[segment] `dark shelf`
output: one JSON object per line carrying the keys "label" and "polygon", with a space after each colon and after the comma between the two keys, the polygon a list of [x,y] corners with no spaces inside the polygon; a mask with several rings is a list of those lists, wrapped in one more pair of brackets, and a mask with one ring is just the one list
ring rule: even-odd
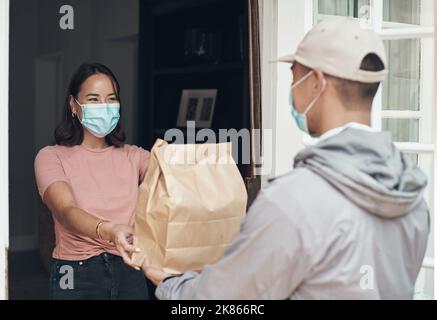
{"label": "dark shelf", "polygon": [[[179,130],[185,133],[187,131],[187,127],[176,127],[172,128],[156,128],[152,131],[156,134],[160,134],[163,135],[169,130],[174,129]],[[204,129],[214,130],[214,128],[196,127],[195,130],[196,133]]]}
{"label": "dark shelf", "polygon": [[201,6],[207,6],[216,3],[216,0],[186,0],[182,1],[160,0],[145,0],[151,3],[156,3],[152,12],[155,17],[171,14],[180,11],[198,7]]}
{"label": "dark shelf", "polygon": [[[144,102],[144,108],[140,108],[138,118],[140,122],[142,146],[147,149],[151,149],[157,138],[163,138],[167,130],[176,127],[180,106],[182,90],[216,89],[218,93],[211,128],[215,133],[219,143],[226,142],[230,139],[219,134],[221,129],[233,129],[238,130],[250,128],[251,111],[250,107],[249,62],[249,1],[245,0],[145,0],[140,2],[139,70],[139,101]],[[253,199],[254,191],[259,190],[259,179],[253,181],[249,165],[241,163],[241,158],[244,151],[242,145],[238,144],[238,152],[235,159],[242,176],[247,179],[247,186]],[[202,30],[211,35],[206,41],[208,49],[203,61],[194,61],[188,58],[194,59],[199,40],[195,33]],[[176,128],[182,130],[184,141],[188,138],[187,128]],[[196,134],[203,129],[196,126]],[[207,139],[195,143],[208,143]],[[215,65],[206,61],[218,61]],[[170,143],[180,143],[174,139]]]}
{"label": "dark shelf", "polygon": [[192,74],[201,73],[224,72],[235,70],[236,71],[242,70],[243,66],[241,62],[234,62],[232,63],[228,63],[208,65],[198,65],[190,66],[175,68],[161,68],[154,70],[154,74],[159,76],[164,75]]}
{"label": "dark shelf", "polygon": [[[196,138],[196,144],[209,143],[224,143],[229,142],[229,140],[226,136],[225,140],[221,137],[219,133],[219,129],[213,128],[197,128],[196,126],[195,130]],[[217,140],[212,141],[208,141],[206,137],[205,140],[201,141],[202,140],[197,140],[197,134],[204,129],[206,129],[214,131]],[[165,134],[169,129],[164,129],[160,128],[158,129],[154,129],[153,131],[153,135],[155,139],[160,139],[164,140]],[[187,139],[187,130],[188,130],[185,126],[184,128],[180,127],[175,127],[177,128],[171,128],[173,129],[180,130],[183,134],[184,140],[183,143],[189,143],[185,139]],[[175,143],[174,142],[176,141],[170,139],[166,141],[171,142]]]}
{"label": "dark shelf", "polygon": [[[221,129],[233,129],[240,130],[248,127],[248,61],[247,49],[248,45],[247,0],[146,0],[141,2],[140,53],[139,51],[141,93],[140,99],[146,101],[139,117],[142,122],[142,136],[144,140],[144,147],[151,148],[158,137],[162,138],[167,129],[176,127],[181,97],[183,90],[217,89],[218,94],[211,129],[217,132]],[[187,60],[186,30],[204,30],[220,35],[220,41],[217,41],[217,56],[212,49],[204,58],[214,62]],[[187,135],[185,128],[180,128],[185,137]],[[196,132],[201,129],[196,127]]]}

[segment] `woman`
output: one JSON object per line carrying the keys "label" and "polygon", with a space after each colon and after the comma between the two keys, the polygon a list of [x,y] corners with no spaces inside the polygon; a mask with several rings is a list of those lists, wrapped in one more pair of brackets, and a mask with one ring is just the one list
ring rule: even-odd
{"label": "woman", "polygon": [[124,144],[125,135],[120,125],[120,86],[114,74],[104,65],[94,63],[81,65],[72,78],[68,91],[64,111],[66,116],[55,132],[56,145],[44,148],[37,155],[35,161],[35,170],[38,189],[41,197],[52,213],[55,225],[56,245],[53,254],[53,264],[50,283],[50,299],[148,299],[146,280],[143,273],[130,267],[132,252],[139,250],[132,246],[133,222],[133,215],[139,183],[143,178],[148,166],[149,152],[139,147]]}

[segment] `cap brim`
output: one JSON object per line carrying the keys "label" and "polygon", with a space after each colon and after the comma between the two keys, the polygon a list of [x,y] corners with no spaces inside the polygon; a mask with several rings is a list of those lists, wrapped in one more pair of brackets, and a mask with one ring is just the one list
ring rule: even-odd
{"label": "cap brim", "polygon": [[293,55],[289,55],[278,58],[277,60],[271,61],[271,63],[286,63],[293,64],[295,61],[295,54],[291,54]]}

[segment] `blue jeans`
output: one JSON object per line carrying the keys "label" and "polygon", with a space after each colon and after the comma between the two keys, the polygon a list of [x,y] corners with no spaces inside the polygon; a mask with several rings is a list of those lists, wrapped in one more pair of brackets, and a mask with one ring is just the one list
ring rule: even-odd
{"label": "blue jeans", "polygon": [[149,297],[146,279],[142,271],[137,271],[126,265],[120,257],[106,253],[100,255],[83,261],[70,261],[55,259],[53,261],[50,279],[49,298],[53,300],[148,300]]}

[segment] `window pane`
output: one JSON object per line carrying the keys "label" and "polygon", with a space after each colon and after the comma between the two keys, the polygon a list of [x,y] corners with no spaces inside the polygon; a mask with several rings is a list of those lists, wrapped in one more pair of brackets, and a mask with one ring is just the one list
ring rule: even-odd
{"label": "window pane", "polygon": [[318,8],[318,12],[319,14],[328,15],[349,16],[353,16],[354,12],[353,1],[349,0],[319,0],[317,8]]}
{"label": "window pane", "polygon": [[406,153],[406,154],[417,167],[419,164],[419,155],[417,154]]}
{"label": "window pane", "polygon": [[[429,26],[433,25],[433,0],[383,0],[384,9],[383,16],[385,22],[391,22],[403,24],[411,24],[418,25]],[[390,25],[384,25],[389,28],[396,27],[396,24]]]}
{"label": "window pane", "polygon": [[389,74],[386,81],[383,84],[383,90],[382,92],[383,102],[382,106],[383,110],[403,110],[418,111],[420,108],[419,102],[420,88],[421,62],[421,39],[407,39],[405,40],[399,40],[385,41],[388,58],[388,66]]}
{"label": "window pane", "polygon": [[382,127],[384,131],[388,131],[392,133],[393,140],[396,142],[419,142],[419,120],[411,119],[383,119],[382,123]]}
{"label": "window pane", "polygon": [[317,16],[314,22],[319,22],[321,19],[320,15],[331,15],[340,16],[359,17],[360,13],[360,9],[364,7],[370,5],[370,0],[315,0],[314,6],[316,11]]}

